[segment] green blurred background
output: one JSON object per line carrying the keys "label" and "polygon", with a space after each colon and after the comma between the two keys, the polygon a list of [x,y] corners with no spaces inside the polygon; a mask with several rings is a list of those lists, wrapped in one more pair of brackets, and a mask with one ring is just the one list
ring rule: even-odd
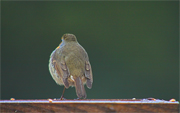
{"label": "green blurred background", "polygon": [[[2,50],[1,67],[1,99],[9,99],[13,97],[17,99],[37,99],[60,98],[62,91],[64,87],[57,85],[50,75],[48,67],[49,57],[51,53],[59,44],[64,33],[71,33],[75,34],[79,43],[87,50],[93,70],[94,80],[92,89],[87,89],[86,85],[87,98],[92,99],[109,99],[146,98],[151,97],[168,100],[172,98],[179,100],[179,14],[179,2],[172,1],[166,2],[127,2],[121,1],[107,2],[81,2],[68,2],[56,1],[52,2],[48,1],[28,2],[7,2],[3,1],[1,4],[1,28],[2,32],[1,43]],[[74,88],[70,88],[65,91],[65,98],[72,99],[77,97]]]}

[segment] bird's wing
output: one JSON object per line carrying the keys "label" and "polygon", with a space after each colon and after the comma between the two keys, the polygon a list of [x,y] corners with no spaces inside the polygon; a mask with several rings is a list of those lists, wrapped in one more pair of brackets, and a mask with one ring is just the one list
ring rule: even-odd
{"label": "bird's wing", "polygon": [[61,74],[62,72],[62,76],[63,82],[65,87],[68,88],[69,87],[68,78],[69,74],[68,69],[64,61],[61,61],[61,62],[57,64],[57,62],[55,66],[55,67],[58,73]]}
{"label": "bird's wing", "polygon": [[85,76],[87,79],[87,80],[86,84],[88,88],[91,88],[92,86],[93,80],[92,69],[89,61],[86,61],[85,64]]}
{"label": "bird's wing", "polygon": [[68,69],[66,65],[64,60],[60,60],[58,63],[56,56],[55,58],[55,52],[54,52],[51,57],[52,57],[52,61],[55,69],[56,70],[58,75],[63,79],[64,86],[67,88],[69,87],[68,78],[69,74]]}

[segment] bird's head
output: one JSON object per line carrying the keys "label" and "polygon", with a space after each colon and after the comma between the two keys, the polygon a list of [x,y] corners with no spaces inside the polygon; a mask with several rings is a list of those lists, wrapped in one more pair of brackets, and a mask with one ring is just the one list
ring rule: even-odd
{"label": "bird's head", "polygon": [[76,36],[72,34],[67,34],[69,33],[65,34],[62,36],[62,40],[64,40],[66,42],[77,42]]}

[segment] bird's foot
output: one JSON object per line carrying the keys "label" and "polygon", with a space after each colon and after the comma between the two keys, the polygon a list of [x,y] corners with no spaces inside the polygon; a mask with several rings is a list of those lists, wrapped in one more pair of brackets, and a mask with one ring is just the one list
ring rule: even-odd
{"label": "bird's foot", "polygon": [[73,99],[76,100],[82,100],[84,99],[78,98]]}
{"label": "bird's foot", "polygon": [[66,97],[65,99],[62,95],[60,99],[61,100],[66,100]]}

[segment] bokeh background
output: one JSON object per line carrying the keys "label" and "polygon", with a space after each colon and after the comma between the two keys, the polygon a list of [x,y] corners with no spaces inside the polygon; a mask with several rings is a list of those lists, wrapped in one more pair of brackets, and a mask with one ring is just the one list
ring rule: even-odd
{"label": "bokeh background", "polygon": [[[111,2],[107,1],[92,2],[92,1],[85,2],[46,1],[10,2],[2,1],[1,4],[1,85],[1,99],[9,99],[13,97],[17,99],[37,99],[60,98],[62,91],[64,87],[57,85],[50,75],[48,67],[50,53],[60,44],[62,35],[66,33],[71,33],[75,34],[79,43],[87,50],[93,70],[94,80],[92,89],[86,89],[88,99],[118,99],[141,98],[146,98],[151,97],[168,100],[172,98],[179,100],[179,14],[179,2],[172,1],[156,2],[143,2],[133,1],[135,2],[115,1]],[[77,98],[74,88],[70,88],[65,91],[65,98],[72,99]]]}

